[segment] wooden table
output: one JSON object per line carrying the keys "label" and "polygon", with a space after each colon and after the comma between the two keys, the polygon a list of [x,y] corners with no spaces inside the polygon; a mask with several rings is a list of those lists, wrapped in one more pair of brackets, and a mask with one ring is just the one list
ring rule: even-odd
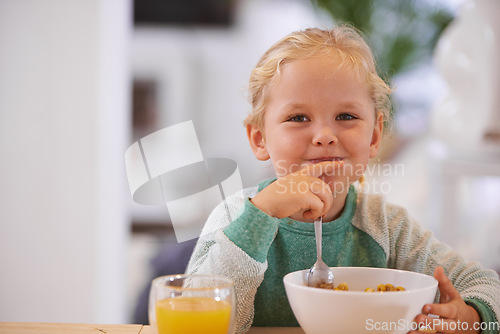
{"label": "wooden table", "polygon": [[[140,325],[133,325],[129,324],[125,325],[104,325],[82,324],[41,323],[11,322],[0,322],[0,334],[153,334],[153,330],[150,326]],[[247,334],[304,334],[304,332],[301,328],[253,327]]]}

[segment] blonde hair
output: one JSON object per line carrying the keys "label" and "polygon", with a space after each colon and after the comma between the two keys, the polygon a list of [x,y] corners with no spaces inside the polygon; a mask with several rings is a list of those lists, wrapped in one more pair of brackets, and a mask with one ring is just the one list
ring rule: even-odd
{"label": "blonde hair", "polygon": [[276,43],[264,53],[251,73],[249,83],[249,98],[252,109],[244,121],[244,125],[252,124],[263,130],[265,109],[268,99],[269,87],[279,79],[281,69],[287,64],[298,59],[308,58],[320,54],[332,55],[339,70],[345,69],[351,71],[360,78],[364,78],[368,85],[370,94],[375,106],[375,112],[382,111],[387,127],[391,119],[391,89],[377,73],[373,55],[369,47],[360,35],[354,28],[345,25],[329,30],[324,30],[317,28],[312,28],[291,33]]}

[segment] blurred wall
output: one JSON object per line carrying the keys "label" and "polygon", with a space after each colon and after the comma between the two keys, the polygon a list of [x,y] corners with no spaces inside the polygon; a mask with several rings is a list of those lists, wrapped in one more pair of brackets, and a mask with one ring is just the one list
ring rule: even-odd
{"label": "blurred wall", "polygon": [[124,322],[124,272],[128,217],[123,157],[128,138],[129,120],[129,70],[127,61],[131,4],[122,0],[17,0],[0,0],[0,295],[0,321],[20,321],[114,323]]}

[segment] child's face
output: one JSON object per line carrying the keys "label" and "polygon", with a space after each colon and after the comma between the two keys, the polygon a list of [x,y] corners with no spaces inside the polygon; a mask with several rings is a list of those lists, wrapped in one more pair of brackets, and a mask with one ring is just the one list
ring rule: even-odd
{"label": "child's face", "polygon": [[381,140],[383,119],[381,113],[376,115],[374,109],[374,104],[369,95],[367,84],[346,72],[338,71],[331,58],[324,55],[319,55],[308,59],[295,60],[282,69],[280,80],[270,88],[269,98],[264,117],[264,129],[258,129],[253,126],[248,126],[248,134],[253,151],[259,160],[266,160],[270,158],[278,176],[282,176],[294,172],[307,165],[327,160],[342,160],[345,165],[338,171],[339,175],[330,177],[327,181],[332,186],[334,181],[346,185],[360,178],[366,168],[369,159],[376,155]]}

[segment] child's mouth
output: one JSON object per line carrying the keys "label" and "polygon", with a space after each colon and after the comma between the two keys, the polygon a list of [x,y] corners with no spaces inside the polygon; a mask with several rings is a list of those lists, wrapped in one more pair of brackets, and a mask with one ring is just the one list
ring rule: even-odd
{"label": "child's mouth", "polygon": [[342,161],[343,159],[344,158],[336,157],[319,157],[321,158],[310,159],[309,161],[313,164],[319,163],[327,161]]}

